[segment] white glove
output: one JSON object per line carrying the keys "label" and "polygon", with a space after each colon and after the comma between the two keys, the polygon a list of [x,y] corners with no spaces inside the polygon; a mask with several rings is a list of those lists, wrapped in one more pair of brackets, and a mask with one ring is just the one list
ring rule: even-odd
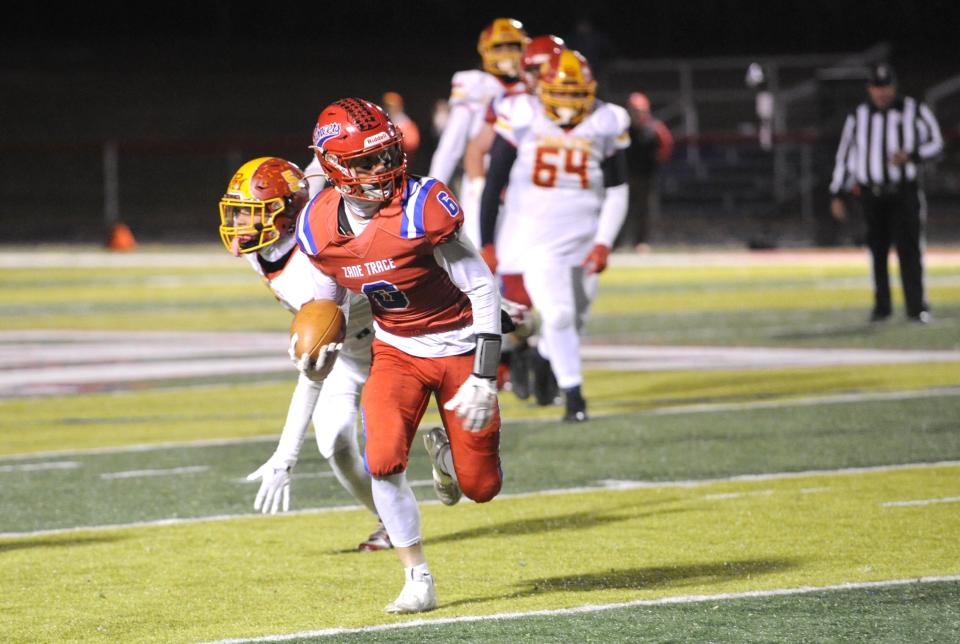
{"label": "white glove", "polygon": [[456,395],[444,404],[444,409],[455,411],[458,417],[464,419],[464,428],[473,432],[479,432],[489,424],[497,398],[496,383],[492,380],[470,375],[457,391]]}
{"label": "white glove", "polygon": [[265,514],[269,512],[273,514],[277,514],[282,502],[282,511],[288,511],[290,503],[290,480],[289,467],[278,467],[270,460],[246,477],[248,481],[262,480],[254,502],[254,509],[259,510]]}
{"label": "white glove", "polygon": [[309,354],[305,353],[298,357],[296,353],[296,343],[299,335],[294,333],[291,337],[288,354],[298,370],[311,380],[315,382],[323,381],[332,369],[339,352],[342,348],[343,343],[330,343],[320,348],[318,357],[316,361],[311,360]]}

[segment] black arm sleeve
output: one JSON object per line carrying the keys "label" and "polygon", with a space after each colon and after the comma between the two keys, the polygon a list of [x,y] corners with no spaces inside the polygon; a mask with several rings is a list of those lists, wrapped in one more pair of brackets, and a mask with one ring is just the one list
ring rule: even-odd
{"label": "black arm sleeve", "polygon": [[490,159],[486,177],[486,181],[480,202],[480,224],[481,246],[494,243],[494,239],[497,219],[499,213],[501,193],[508,183],[510,171],[517,156],[517,149],[500,135],[496,135],[490,151]]}
{"label": "black arm sleeve", "polygon": [[614,155],[607,158],[601,164],[601,168],[603,175],[603,185],[605,188],[620,185],[627,181],[627,162],[626,151],[621,149],[617,151]]}

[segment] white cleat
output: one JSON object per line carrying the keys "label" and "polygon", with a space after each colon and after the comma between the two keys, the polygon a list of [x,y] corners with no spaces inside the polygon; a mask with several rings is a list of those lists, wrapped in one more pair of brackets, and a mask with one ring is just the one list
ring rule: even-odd
{"label": "white cleat", "polygon": [[436,427],[429,430],[424,436],[424,443],[432,463],[432,475],[436,494],[443,504],[450,506],[455,505],[460,499],[462,494],[458,484],[454,477],[446,472],[443,466],[443,457],[450,451],[449,439],[443,427]]}
{"label": "white cleat", "polygon": [[433,576],[426,573],[420,580],[408,579],[398,597],[384,608],[386,613],[395,614],[403,614],[423,612],[435,609],[437,605],[437,600]]}

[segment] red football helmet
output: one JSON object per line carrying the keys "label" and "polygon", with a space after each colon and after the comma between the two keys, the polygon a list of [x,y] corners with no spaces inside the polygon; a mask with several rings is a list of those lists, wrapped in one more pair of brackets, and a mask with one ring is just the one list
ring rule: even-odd
{"label": "red football helmet", "polygon": [[406,156],[402,149],[402,134],[381,107],[367,100],[356,98],[345,98],[332,103],[320,112],[313,134],[313,149],[326,176],[341,194],[352,198],[374,202],[386,202],[400,192],[406,169]]}
{"label": "red football helmet", "polygon": [[532,38],[524,49],[522,57],[522,65],[525,82],[529,91],[533,92],[539,79],[541,68],[552,56],[560,54],[565,48],[565,44],[562,38],[554,35],[543,35]]}
{"label": "red football helmet", "polygon": [[244,163],[233,175],[219,204],[221,222],[219,230],[221,238],[227,250],[235,254],[252,252],[272,244],[291,231],[296,216],[308,201],[308,188],[303,172],[294,163],[275,157],[260,157]]}
{"label": "red football helmet", "polygon": [[595,103],[596,85],[592,71],[586,59],[578,52],[565,48],[560,54],[555,54],[542,66],[537,92],[548,116],[562,127],[572,127],[582,122],[593,109]]}

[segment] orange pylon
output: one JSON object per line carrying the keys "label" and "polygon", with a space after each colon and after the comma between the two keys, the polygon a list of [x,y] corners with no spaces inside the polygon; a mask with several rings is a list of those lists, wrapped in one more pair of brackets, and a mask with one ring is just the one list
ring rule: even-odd
{"label": "orange pylon", "polygon": [[129,227],[123,223],[115,223],[111,229],[107,242],[107,247],[109,250],[126,252],[134,250],[138,245]]}

